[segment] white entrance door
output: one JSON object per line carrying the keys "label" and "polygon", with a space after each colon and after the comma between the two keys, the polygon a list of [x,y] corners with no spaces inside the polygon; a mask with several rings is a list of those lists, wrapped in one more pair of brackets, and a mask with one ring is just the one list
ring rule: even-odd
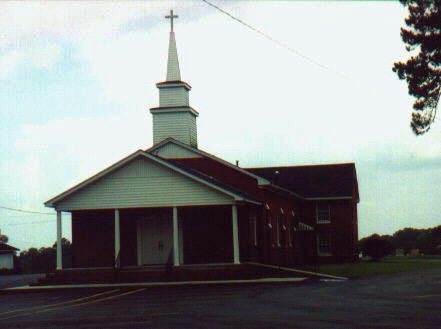
{"label": "white entrance door", "polygon": [[172,228],[172,218],[164,214],[157,214],[159,215],[154,215],[138,220],[138,252],[140,253],[138,256],[138,261],[139,265],[166,264],[172,250],[172,241],[173,237]]}

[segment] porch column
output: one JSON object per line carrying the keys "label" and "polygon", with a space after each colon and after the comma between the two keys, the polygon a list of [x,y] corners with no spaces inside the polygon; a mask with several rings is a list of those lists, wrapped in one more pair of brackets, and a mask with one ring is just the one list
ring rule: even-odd
{"label": "porch column", "polygon": [[57,240],[56,259],[56,269],[58,270],[62,270],[62,215],[61,211],[57,210],[56,212],[57,216]]}
{"label": "porch column", "polygon": [[120,218],[119,209],[115,209],[114,214],[114,221],[115,237],[114,239],[115,253],[114,257],[115,261],[115,267],[118,268],[120,267]]}
{"label": "porch column", "polygon": [[233,256],[234,264],[240,264],[239,247],[238,226],[237,211],[237,207],[236,205],[232,205],[232,223],[233,243]]}
{"label": "porch column", "polygon": [[174,266],[178,266],[180,265],[179,256],[180,252],[179,251],[179,240],[178,221],[178,212],[177,207],[173,207],[173,256]]}

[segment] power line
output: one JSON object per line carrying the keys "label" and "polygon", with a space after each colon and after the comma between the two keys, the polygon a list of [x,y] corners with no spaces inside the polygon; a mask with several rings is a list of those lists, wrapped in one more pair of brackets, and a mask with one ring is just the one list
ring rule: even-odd
{"label": "power line", "polygon": [[22,223],[6,224],[2,224],[2,227],[11,227],[25,225],[43,224],[44,223],[54,223],[54,220],[45,220],[43,221],[37,221],[26,223]]}
{"label": "power line", "polygon": [[21,209],[8,207],[2,206],[0,206],[0,210],[1,209],[18,212],[25,213],[35,214],[50,215],[55,215],[55,213],[49,213],[36,211]]}
{"label": "power line", "polygon": [[291,52],[317,66],[323,69],[327,70],[344,78],[351,81],[356,82],[354,79],[344,73],[325,65],[310,57],[282,42],[276,39],[270,35],[255,27],[234,16],[230,13],[226,11],[218,6],[206,0],[200,0],[208,5],[214,8],[233,19],[241,24],[265,37],[267,39],[286,49]]}

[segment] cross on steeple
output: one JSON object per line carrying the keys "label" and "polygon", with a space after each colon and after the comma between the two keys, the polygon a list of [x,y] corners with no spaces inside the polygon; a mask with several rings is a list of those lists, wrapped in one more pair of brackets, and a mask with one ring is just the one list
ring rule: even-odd
{"label": "cross on steeple", "polygon": [[173,10],[170,10],[170,15],[166,15],[165,17],[166,19],[170,19],[171,23],[171,32],[173,32],[173,20],[174,18],[178,18],[178,15],[174,15],[173,12]]}

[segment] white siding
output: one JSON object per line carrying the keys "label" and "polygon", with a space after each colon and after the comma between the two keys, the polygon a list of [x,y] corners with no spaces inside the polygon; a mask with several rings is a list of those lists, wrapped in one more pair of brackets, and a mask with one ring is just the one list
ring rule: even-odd
{"label": "white siding", "polygon": [[13,257],[13,253],[8,253],[6,254],[0,254],[0,269],[12,269],[14,268]]}
{"label": "white siding", "polygon": [[179,87],[181,88],[161,88],[159,91],[159,106],[161,107],[172,106],[189,106],[189,92],[183,87]]}
{"label": "white siding", "polygon": [[167,138],[171,137],[188,145],[197,146],[197,137],[196,118],[191,112],[173,112],[171,113],[157,113],[153,114],[153,138],[154,144],[156,144]]}
{"label": "white siding", "polygon": [[154,153],[159,156],[166,159],[188,158],[199,158],[203,157],[194,152],[188,150],[180,146],[173,143],[167,143],[167,144],[163,146],[156,150],[155,151]]}
{"label": "white siding", "polygon": [[76,192],[65,199],[55,204],[56,209],[67,211],[85,209],[102,209],[144,207],[165,207],[191,205],[231,204],[235,201],[230,197],[156,163],[151,160],[143,158],[136,158],[123,167]]}
{"label": "white siding", "polygon": [[190,132],[190,145],[195,146],[197,147],[198,143],[197,138],[197,132],[196,117],[194,116],[190,116],[188,117]]}

